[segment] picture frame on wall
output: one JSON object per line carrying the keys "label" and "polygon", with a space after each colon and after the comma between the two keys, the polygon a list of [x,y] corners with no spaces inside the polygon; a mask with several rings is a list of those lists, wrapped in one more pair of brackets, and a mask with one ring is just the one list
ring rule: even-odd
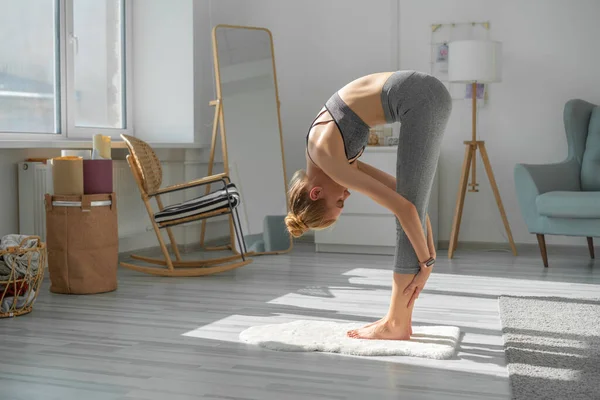
{"label": "picture frame on wall", "polygon": [[448,73],[448,55],[449,47],[447,42],[444,42],[437,45],[436,50],[436,62],[438,65],[438,71]]}

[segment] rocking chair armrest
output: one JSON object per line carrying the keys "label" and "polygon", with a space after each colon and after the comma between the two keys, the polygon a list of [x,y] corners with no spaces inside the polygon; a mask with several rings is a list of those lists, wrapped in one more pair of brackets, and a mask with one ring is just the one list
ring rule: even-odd
{"label": "rocking chair armrest", "polygon": [[203,178],[191,181],[186,183],[178,184],[162,188],[152,193],[149,193],[148,196],[151,197],[180,190],[184,190],[216,182],[221,181],[225,184],[230,180],[228,175],[224,173],[213,175]]}

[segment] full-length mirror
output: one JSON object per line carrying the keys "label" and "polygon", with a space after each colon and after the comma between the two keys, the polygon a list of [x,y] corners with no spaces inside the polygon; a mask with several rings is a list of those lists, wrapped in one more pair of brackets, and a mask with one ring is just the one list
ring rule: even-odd
{"label": "full-length mirror", "polygon": [[228,173],[240,192],[241,202],[239,209],[247,250],[255,254],[283,253],[291,249],[292,241],[285,228],[284,219],[287,212],[287,181],[279,107],[279,101],[272,36],[269,30],[263,28],[217,25],[213,30],[213,45],[217,99],[220,103],[220,120],[225,140],[224,152],[228,165]]}

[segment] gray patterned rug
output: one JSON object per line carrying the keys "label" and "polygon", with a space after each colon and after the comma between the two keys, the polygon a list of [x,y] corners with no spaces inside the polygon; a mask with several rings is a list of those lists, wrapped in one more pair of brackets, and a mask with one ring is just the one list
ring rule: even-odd
{"label": "gray patterned rug", "polygon": [[592,300],[551,297],[528,297],[500,296],[499,307],[508,369],[513,399],[523,400],[550,399],[566,399],[570,400],[589,399],[600,399],[600,300]]}

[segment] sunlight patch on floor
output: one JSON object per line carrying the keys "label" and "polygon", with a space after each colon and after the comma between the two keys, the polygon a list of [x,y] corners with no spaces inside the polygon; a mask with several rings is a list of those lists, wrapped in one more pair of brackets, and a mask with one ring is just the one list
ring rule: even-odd
{"label": "sunlight patch on floor", "polygon": [[[423,358],[396,356],[361,356],[359,357],[378,361],[447,369],[453,371],[461,371],[486,375],[505,377],[507,373],[503,361],[504,356],[502,350],[486,350],[488,356],[482,355],[477,351],[472,354],[471,346],[464,342],[466,335],[459,343],[459,349],[457,354],[453,359],[445,360],[421,359]],[[253,326],[285,323],[300,320],[325,320],[320,318],[294,314],[279,314],[266,317],[261,317],[235,314],[185,333],[182,336],[203,340],[212,340],[239,343],[244,346],[255,346],[243,344],[239,337],[240,333]],[[330,354],[331,357],[357,357],[357,356],[338,354]],[[352,322],[344,319],[330,319],[326,320],[343,323]],[[487,341],[495,341],[493,337],[487,337]],[[263,349],[267,352],[275,350]],[[476,349],[481,347],[486,345],[479,345]]]}
{"label": "sunlight patch on floor", "polygon": [[[516,279],[508,277],[497,277],[441,273],[435,273],[435,270],[430,276],[426,284],[424,294],[428,291],[442,290],[459,295],[485,295],[489,296],[512,295],[531,296],[536,295],[547,296],[552,295],[577,298],[598,298],[598,285],[592,284],[549,281],[530,279]],[[373,285],[391,288],[392,280],[392,270],[356,268],[344,273],[343,276],[347,276],[350,285]]]}
{"label": "sunlight patch on floor", "polygon": [[[348,286],[307,286],[266,302],[259,308],[248,308],[248,314],[244,315],[244,305],[240,305],[240,312],[182,334],[192,338],[240,343],[239,334],[246,329],[253,326],[284,323],[299,320],[318,320],[345,323],[360,322],[365,324],[380,318],[387,312],[391,292],[389,271],[358,268],[343,275],[350,276]],[[413,326],[446,325],[460,327],[462,333],[456,358],[448,360],[434,360],[405,357],[368,357],[380,361],[434,367],[503,377],[507,376],[503,351],[501,329],[496,295],[472,298],[469,293],[462,295],[460,285],[469,286],[469,277],[439,274],[432,281],[432,292],[421,296],[413,313]],[[342,357],[338,354],[330,356]]]}

